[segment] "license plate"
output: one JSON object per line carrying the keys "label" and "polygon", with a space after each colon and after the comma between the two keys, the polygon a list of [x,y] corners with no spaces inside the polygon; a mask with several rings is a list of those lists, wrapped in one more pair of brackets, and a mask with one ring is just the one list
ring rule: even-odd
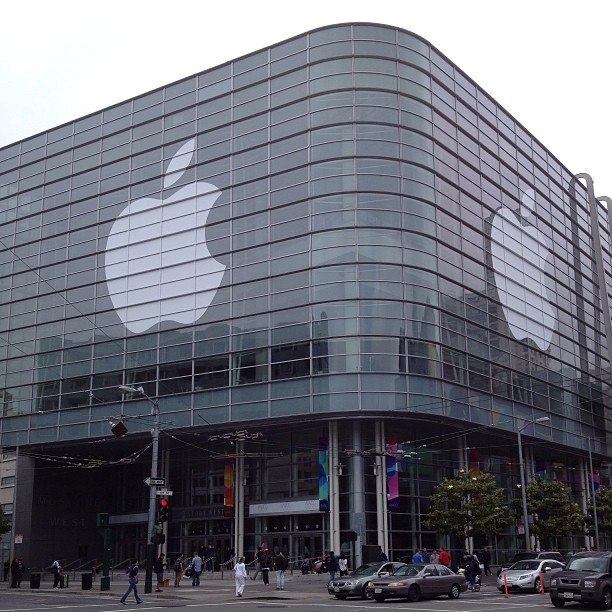
{"label": "license plate", "polygon": [[380,588],[375,588],[374,591],[375,594],[380,594],[382,593],[382,589]]}
{"label": "license plate", "polygon": [[564,592],[564,599],[574,599],[574,593],[570,592]]}
{"label": "license plate", "polygon": [[340,592],[340,588],[338,587],[334,587],[334,592],[336,593]]}

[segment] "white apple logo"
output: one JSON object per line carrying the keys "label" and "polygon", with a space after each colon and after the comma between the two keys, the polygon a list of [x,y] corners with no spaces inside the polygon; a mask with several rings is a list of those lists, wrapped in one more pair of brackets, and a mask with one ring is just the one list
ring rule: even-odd
{"label": "white apple logo", "polygon": [[[211,256],[205,240],[206,221],[211,208],[221,193],[214,185],[204,182],[195,182],[184,186],[164,200],[147,197],[133,201],[123,210],[112,225],[108,238],[105,255],[105,271],[110,297],[120,319],[131,332],[140,333],[165,320],[186,324],[194,323],[205,313],[222,281],[226,267]],[[164,176],[164,189],[170,187],[180,179],[193,158],[195,142],[193,139],[181,147],[171,160]]]}
{"label": "white apple logo", "polygon": [[[532,225],[523,225],[519,219],[510,209],[502,207],[497,212],[492,220],[491,241],[492,263],[499,298],[511,333],[518,340],[530,338],[541,350],[547,350],[551,342],[556,322],[555,312],[549,300],[546,288],[544,271],[549,253],[547,239]],[[535,209],[534,191],[528,188],[521,198],[520,212],[523,219],[527,219]]]}

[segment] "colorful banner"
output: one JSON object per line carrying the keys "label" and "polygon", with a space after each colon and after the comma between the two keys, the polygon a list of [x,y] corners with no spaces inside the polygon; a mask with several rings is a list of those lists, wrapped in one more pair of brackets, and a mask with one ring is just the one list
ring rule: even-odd
{"label": "colorful banner", "polygon": [[387,500],[387,507],[388,511],[399,511],[400,507],[399,490],[399,476],[397,466],[397,436],[393,435],[388,435],[386,441],[386,450],[388,454],[385,456],[386,470]]}
{"label": "colorful banner", "polygon": [[234,458],[227,458],[224,469],[224,517],[230,517],[234,516],[234,510],[235,500],[234,496],[235,490],[235,462]]}
{"label": "colorful banner", "polygon": [[328,439],[325,437],[321,437],[319,441],[319,510],[326,513],[329,509],[329,458]]}
{"label": "colorful banner", "polygon": [[468,454],[468,470],[469,474],[473,477],[480,475],[480,454],[478,450],[474,449],[469,449]]}

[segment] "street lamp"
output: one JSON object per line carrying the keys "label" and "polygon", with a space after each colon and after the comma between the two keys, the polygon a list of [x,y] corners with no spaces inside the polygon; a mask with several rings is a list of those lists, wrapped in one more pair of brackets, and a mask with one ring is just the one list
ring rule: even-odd
{"label": "street lamp", "polygon": [[524,526],[526,545],[526,551],[529,551],[531,546],[528,519],[526,491],[522,447],[521,433],[527,426],[532,424],[548,422],[551,418],[547,417],[541,417],[536,419],[529,421],[517,430],[519,457],[519,467],[521,483],[522,503]]}
{"label": "street lamp", "polygon": [[[138,387],[133,387],[124,385],[120,385],[118,388],[122,393],[144,397],[150,402],[152,407],[151,412],[153,419],[153,428],[151,432],[152,437],[151,478],[157,478],[158,464],[159,428],[159,401],[148,396],[142,386]],[[144,593],[152,593],[152,582],[153,566],[155,562],[156,550],[156,545],[154,541],[154,532],[156,501],[156,485],[150,484],[150,491],[148,517],[147,542],[147,562],[145,576],[145,586]]]}

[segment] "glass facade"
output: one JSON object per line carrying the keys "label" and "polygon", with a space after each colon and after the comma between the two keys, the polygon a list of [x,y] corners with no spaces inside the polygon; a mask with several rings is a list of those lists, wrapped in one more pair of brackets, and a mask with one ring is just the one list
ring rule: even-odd
{"label": "glass facade", "polygon": [[[488,426],[500,432],[514,431],[529,420],[550,417],[532,433],[566,452],[589,449],[606,456],[610,401],[609,313],[601,301],[601,267],[610,276],[610,237],[605,210],[597,206],[600,253],[595,249],[588,192],[553,155],[459,69],[421,38],[399,29],[371,24],[351,24],[318,29],[59,127],[0,150],[0,445],[38,445],[108,436],[108,414],[140,415],[150,407],[145,400],[121,400],[118,385],[142,386],[149,396],[159,398],[162,417],[173,429],[286,421],[329,415],[433,416],[443,424]],[[149,431],[147,422],[132,421],[130,431]]]}

